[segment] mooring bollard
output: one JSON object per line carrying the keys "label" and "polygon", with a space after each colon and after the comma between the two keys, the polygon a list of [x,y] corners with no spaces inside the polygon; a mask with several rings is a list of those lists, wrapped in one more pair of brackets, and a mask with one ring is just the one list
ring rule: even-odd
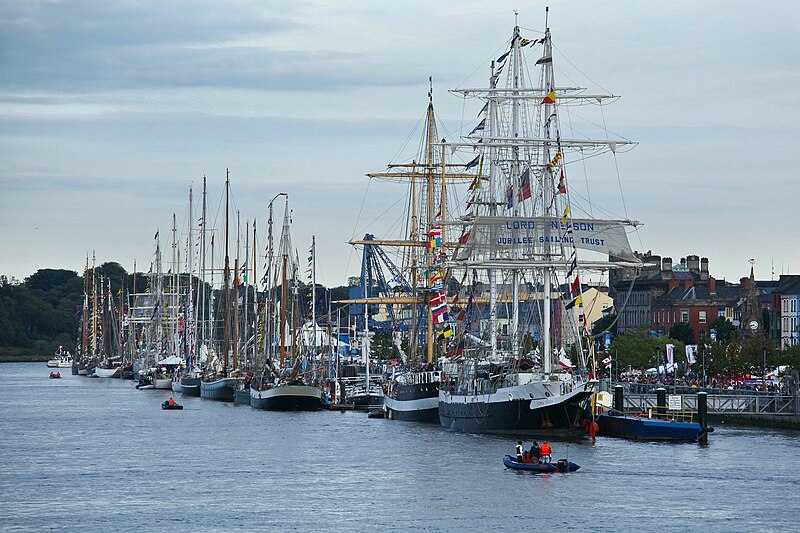
{"label": "mooring bollard", "polygon": [[698,422],[700,426],[701,430],[699,442],[706,445],[708,442],[707,407],[707,392],[699,392],[697,395]]}
{"label": "mooring bollard", "polygon": [[613,407],[615,410],[621,413],[624,413],[624,389],[622,385],[616,385],[614,388]]}
{"label": "mooring bollard", "polygon": [[666,414],[667,401],[666,403],[666,389],[661,387],[656,390],[656,416],[661,417]]}

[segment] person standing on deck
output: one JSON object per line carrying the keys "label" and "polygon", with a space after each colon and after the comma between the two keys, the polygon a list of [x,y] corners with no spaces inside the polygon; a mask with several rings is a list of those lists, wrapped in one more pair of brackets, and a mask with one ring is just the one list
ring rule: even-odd
{"label": "person standing on deck", "polygon": [[543,442],[541,446],[539,455],[542,463],[550,463],[552,451],[551,447],[548,442]]}

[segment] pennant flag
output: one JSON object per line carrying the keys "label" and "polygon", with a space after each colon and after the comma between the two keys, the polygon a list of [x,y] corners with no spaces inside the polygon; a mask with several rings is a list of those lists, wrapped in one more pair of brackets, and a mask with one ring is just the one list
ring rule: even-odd
{"label": "pennant flag", "polygon": [[446,302],[446,295],[442,292],[431,293],[430,302],[431,306],[438,306]]}
{"label": "pennant flag", "polygon": [[509,55],[510,53],[510,51],[509,51],[505,53],[498,58],[497,58],[496,62],[499,63],[503,62]]}
{"label": "pennant flag", "polygon": [[456,318],[457,321],[464,321],[466,318],[466,314],[465,309],[461,309],[457,315]]}
{"label": "pennant flag", "polygon": [[154,241],[156,238],[157,240],[159,236],[159,232],[157,231],[154,236]]}
{"label": "pennant flag", "polygon": [[545,127],[549,127],[550,123],[557,118],[557,116],[555,112],[549,116],[545,123]]}
{"label": "pennant flag", "polygon": [[566,357],[566,355],[567,354],[561,353],[558,360],[558,364],[563,368],[566,370],[569,370],[573,368],[573,364],[572,364],[570,359]]}
{"label": "pennant flag", "polygon": [[575,252],[573,250],[573,255],[571,264],[568,272],[567,277],[570,277],[576,269],[577,267],[577,260],[575,256]]}
{"label": "pennant flag", "polygon": [[523,47],[533,43],[535,44],[537,42],[536,40],[532,41],[527,39],[522,38],[520,42],[520,46]]}
{"label": "pennant flag", "polygon": [[476,116],[479,116],[488,110],[488,104],[489,102],[487,101]]}
{"label": "pennant flag", "polygon": [[541,103],[544,104],[553,104],[556,102],[556,98],[555,91],[551,90],[544,98]]}
{"label": "pennant flag", "polygon": [[518,201],[523,201],[531,197],[530,177],[529,172],[529,168],[526,168],[524,172],[522,173],[520,181],[521,181],[519,190],[518,195]]}
{"label": "pennant flag", "polygon": [[569,206],[566,206],[561,220],[562,224],[566,224],[568,215],[570,214]]}
{"label": "pennant flag", "polygon": [[571,287],[570,291],[572,295],[577,293],[579,288],[580,288],[580,281],[578,276],[576,276],[572,284],[571,283]]}
{"label": "pennant flag", "polygon": [[513,204],[513,189],[512,187],[508,187],[506,191],[507,205],[508,209],[512,208]]}
{"label": "pennant flag", "polygon": [[437,340],[443,340],[449,338],[452,334],[452,329],[451,329],[449,324],[447,324],[442,330],[438,332],[437,336]]}
{"label": "pennant flag", "polygon": [[565,307],[567,309],[571,309],[577,305],[579,306],[582,305],[582,296],[578,295],[575,299],[568,303]]}
{"label": "pennant flag", "polygon": [[479,176],[476,176],[470,185],[469,189],[470,191],[478,189],[480,189],[480,182],[481,180]]}
{"label": "pennant flag", "polygon": [[474,129],[470,132],[470,135],[474,134],[477,131],[481,131],[484,129],[486,120],[484,117],[478,125],[476,125]]}
{"label": "pennant flag", "polygon": [[468,242],[470,234],[470,231],[466,231],[458,240],[459,244],[465,244]]}
{"label": "pennant flag", "polygon": [[602,360],[602,362],[605,366],[606,368],[610,368],[612,364],[612,358],[609,354],[609,356]]}
{"label": "pennant flag", "polygon": [[465,170],[466,170],[478,165],[481,156],[479,155],[478,155],[471,161],[465,165]]}
{"label": "pennant flag", "polygon": [[560,174],[560,176],[558,186],[558,193],[564,194],[566,193],[566,189],[564,171],[562,166],[562,168]]}
{"label": "pennant flag", "polygon": [[562,151],[559,149],[556,154],[552,160],[549,164],[550,167],[553,168],[557,165],[560,160],[562,156]]}
{"label": "pennant flag", "polygon": [[537,65],[549,63],[552,63],[552,56],[544,56],[537,60],[535,64]]}
{"label": "pennant flag", "polygon": [[496,75],[494,75],[489,78],[491,88],[495,88],[498,80],[498,76]]}
{"label": "pennant flag", "polygon": [[212,234],[210,241],[210,245],[213,246],[214,244],[214,234]]}

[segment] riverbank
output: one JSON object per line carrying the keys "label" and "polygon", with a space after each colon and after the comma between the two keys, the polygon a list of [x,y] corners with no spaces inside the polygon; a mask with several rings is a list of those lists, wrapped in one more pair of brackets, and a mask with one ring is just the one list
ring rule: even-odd
{"label": "riverbank", "polygon": [[10,363],[33,362],[47,362],[53,356],[40,355],[42,356],[32,355],[0,355],[0,363]]}

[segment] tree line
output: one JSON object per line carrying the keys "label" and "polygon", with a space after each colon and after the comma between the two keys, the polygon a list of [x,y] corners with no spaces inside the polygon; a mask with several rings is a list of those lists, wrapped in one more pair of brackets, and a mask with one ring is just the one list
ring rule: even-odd
{"label": "tree line", "polygon": [[[85,278],[74,271],[63,269],[42,269],[21,281],[0,274],[0,360],[47,360],[61,345],[74,354],[80,342],[81,316],[84,303]],[[146,273],[129,273],[117,262],[106,262],[94,269],[97,279],[102,279],[116,299],[119,295],[147,291],[150,276]],[[336,287],[329,290],[317,285],[317,315],[321,318],[327,311],[328,301],[347,298],[347,287]],[[310,309],[311,286],[301,285],[299,292],[302,300],[301,308]],[[181,274],[183,287],[188,283],[188,275]]]}

